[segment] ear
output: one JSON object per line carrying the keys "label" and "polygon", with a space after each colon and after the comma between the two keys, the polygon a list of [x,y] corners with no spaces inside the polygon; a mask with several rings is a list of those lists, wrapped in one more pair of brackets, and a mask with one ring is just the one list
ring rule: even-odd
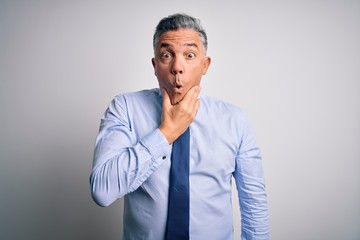
{"label": "ear", "polygon": [[204,62],[203,75],[204,75],[206,74],[209,67],[211,63],[211,57],[207,56],[206,55]]}
{"label": "ear", "polygon": [[155,69],[156,65],[155,59],[154,56],[151,60],[154,70],[155,77],[156,75],[157,77],[156,71],[156,67]]}

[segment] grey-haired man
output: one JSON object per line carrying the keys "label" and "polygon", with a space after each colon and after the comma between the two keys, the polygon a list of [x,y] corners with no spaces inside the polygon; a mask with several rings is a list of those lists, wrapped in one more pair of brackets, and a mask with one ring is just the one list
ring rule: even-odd
{"label": "grey-haired man", "polygon": [[198,20],[185,14],[176,14],[162,19],[157,26],[154,36],[154,56],[152,63],[160,88],[118,95],[110,104],[101,121],[100,130],[96,141],[93,168],[90,179],[92,196],[99,205],[106,206],[124,196],[124,239],[179,239],[170,235],[168,228],[170,216],[169,193],[173,144],[185,131],[190,130],[188,172],[189,210],[185,211],[188,224],[184,239],[233,239],[232,176],[235,180],[240,204],[242,220],[242,239],[269,239],[269,229],[267,203],[260,151],[255,141],[253,133],[242,110],[232,104],[201,94],[200,84],[202,76],[206,74],[211,62],[210,57],[206,55],[207,45],[207,35]]}

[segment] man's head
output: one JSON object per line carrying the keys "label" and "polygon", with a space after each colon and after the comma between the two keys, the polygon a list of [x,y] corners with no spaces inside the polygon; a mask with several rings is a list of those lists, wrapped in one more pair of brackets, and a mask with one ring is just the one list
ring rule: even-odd
{"label": "man's head", "polygon": [[202,41],[205,48],[205,54],[207,50],[208,41],[207,43],[207,36],[204,28],[200,25],[200,20],[190,16],[186,14],[175,14],[164,18],[159,22],[156,28],[153,38],[153,45],[154,51],[156,50],[156,46],[158,42],[160,36],[164,33],[170,31],[174,31],[182,28],[185,29],[191,29],[199,33],[200,36]]}
{"label": "man's head", "polygon": [[206,55],[207,45],[207,37],[205,32],[198,20],[190,16],[183,14],[176,14],[162,19],[156,28],[153,40],[154,48],[154,57],[152,61],[157,79],[158,77],[159,87],[165,89],[169,95],[173,105],[181,101],[186,94],[193,86],[200,85],[201,77],[206,74],[211,61]]}

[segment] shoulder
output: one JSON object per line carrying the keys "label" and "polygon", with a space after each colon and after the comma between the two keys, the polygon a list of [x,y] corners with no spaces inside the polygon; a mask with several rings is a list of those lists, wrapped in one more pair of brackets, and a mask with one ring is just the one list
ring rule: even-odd
{"label": "shoulder", "polygon": [[222,128],[228,128],[234,130],[238,129],[241,133],[245,127],[246,129],[249,125],[248,119],[244,110],[238,106],[232,103],[210,96],[202,95],[201,98],[200,108],[201,116],[201,121],[216,122],[218,127],[222,125]]}
{"label": "shoulder", "polygon": [[115,107],[127,108],[132,106],[143,105],[149,106],[158,102],[160,98],[160,93],[159,89],[155,88],[154,89],[150,89],[142,90],[134,92],[128,92],[119,94],[111,101],[110,106]]}
{"label": "shoulder", "polygon": [[122,93],[115,96],[111,102],[110,103],[107,110],[106,109],[105,115],[110,114],[117,116],[121,115],[123,116],[128,114],[129,109],[133,109],[138,107],[139,106],[146,107],[144,108],[149,107],[157,102],[158,102],[159,96],[159,89],[154,88],[156,89],[150,89],[133,92]]}
{"label": "shoulder", "polygon": [[200,113],[197,117],[197,124],[210,128],[215,129],[214,131],[220,133],[216,136],[221,137],[226,136],[227,139],[233,139],[234,144],[238,146],[239,142],[238,141],[251,134],[251,126],[249,122],[248,118],[244,110],[238,106],[234,104],[214,97],[201,95],[201,100],[199,112]]}
{"label": "shoulder", "polygon": [[120,102],[128,100],[134,101],[135,100],[140,100],[138,101],[147,100],[153,98],[157,98],[160,96],[160,92],[158,88],[153,88],[155,89],[148,89],[132,92],[122,93],[115,96],[114,101],[120,101]]}
{"label": "shoulder", "polygon": [[212,113],[219,114],[224,114],[239,115],[244,115],[244,111],[240,107],[228,102],[211,96],[203,95],[201,97],[201,104],[204,110],[209,113],[214,112]]}

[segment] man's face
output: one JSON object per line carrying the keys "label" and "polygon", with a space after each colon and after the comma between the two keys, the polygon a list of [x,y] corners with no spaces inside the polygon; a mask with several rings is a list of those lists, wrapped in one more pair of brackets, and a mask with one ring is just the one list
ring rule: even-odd
{"label": "man's face", "polygon": [[205,50],[199,33],[191,29],[177,29],[179,30],[166,32],[161,35],[156,45],[155,56],[152,61],[159,84],[160,89],[165,88],[170,98],[172,106],[181,101],[187,92],[194,86],[199,85],[203,74],[205,75],[210,64],[210,58],[205,55]]}

